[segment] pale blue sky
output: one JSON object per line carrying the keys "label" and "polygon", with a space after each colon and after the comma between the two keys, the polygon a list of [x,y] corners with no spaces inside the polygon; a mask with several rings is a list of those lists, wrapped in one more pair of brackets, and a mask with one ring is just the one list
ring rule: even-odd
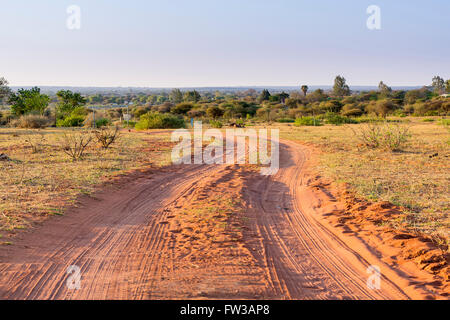
{"label": "pale blue sky", "polygon": [[[376,85],[381,80],[392,86],[429,84],[435,74],[450,79],[450,0],[370,0],[271,0],[69,0],[1,0],[0,21],[0,76],[6,77],[12,85],[134,86],[157,87],[271,85],[296,85],[300,84],[321,85],[331,84],[337,74],[343,75],[350,85]],[[71,3],[81,7],[81,30],[66,29],[67,8]],[[373,3],[381,8],[381,30],[368,30],[366,8]]]}

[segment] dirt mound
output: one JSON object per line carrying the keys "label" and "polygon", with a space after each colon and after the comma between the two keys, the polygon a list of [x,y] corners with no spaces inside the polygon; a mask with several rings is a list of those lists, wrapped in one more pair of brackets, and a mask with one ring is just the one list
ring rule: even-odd
{"label": "dirt mound", "polygon": [[368,239],[377,239],[377,241],[371,241],[382,245],[384,252],[390,252],[391,257],[384,259],[395,265],[401,266],[413,261],[419,268],[436,276],[438,280],[432,282],[433,286],[445,296],[450,295],[450,256],[447,245],[438,245],[431,236],[420,234],[410,230],[407,223],[408,216],[402,208],[385,201],[373,203],[359,198],[353,193],[348,185],[344,184],[336,185],[324,179],[318,175],[315,180],[311,181],[309,187],[313,189],[317,195],[317,190],[327,190],[328,195],[323,193],[320,197],[329,199],[323,201],[340,202],[341,208],[333,210],[332,213],[325,213],[326,218],[336,227],[342,229],[344,233],[350,234],[370,242]]}

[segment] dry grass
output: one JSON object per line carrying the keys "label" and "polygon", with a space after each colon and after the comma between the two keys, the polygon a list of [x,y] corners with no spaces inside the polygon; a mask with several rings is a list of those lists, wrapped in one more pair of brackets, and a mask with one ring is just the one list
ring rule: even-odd
{"label": "dry grass", "polygon": [[61,138],[71,129],[24,130],[20,129],[0,129],[0,153],[7,154],[12,161],[0,161],[0,230],[5,233],[26,227],[34,221],[39,221],[49,215],[61,215],[66,206],[72,204],[80,194],[89,194],[106,178],[151,165],[156,166],[167,165],[170,161],[171,144],[169,132],[165,134],[152,135],[147,133],[142,133],[123,131],[121,139],[106,150],[97,144],[92,143],[87,147],[85,156],[80,161],[74,161],[61,149]]}
{"label": "dry grass", "polygon": [[322,173],[338,182],[345,182],[350,184],[359,195],[371,200],[385,200],[404,207],[409,214],[408,221],[411,229],[433,235],[439,238],[449,239],[450,222],[448,217],[450,205],[450,161],[450,131],[438,121],[432,122],[425,122],[419,118],[404,119],[411,135],[409,142],[399,151],[395,152],[378,149],[372,149],[364,147],[355,135],[353,131],[362,125],[331,126],[300,128],[285,125],[279,126],[281,138],[303,141],[319,147],[322,152],[320,156],[320,169]]}

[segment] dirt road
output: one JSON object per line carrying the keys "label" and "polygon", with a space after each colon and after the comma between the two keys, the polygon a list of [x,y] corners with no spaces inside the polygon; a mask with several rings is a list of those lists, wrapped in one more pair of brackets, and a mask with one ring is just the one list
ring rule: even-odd
{"label": "dirt road", "polygon": [[[407,270],[397,270],[386,264],[382,258],[356,238],[344,237],[317,218],[314,211],[325,203],[318,204],[305,190],[308,180],[303,168],[309,156],[307,149],[286,140],[281,145],[281,168],[275,176],[265,177],[237,166],[184,165],[136,174],[121,182],[120,188],[110,187],[92,197],[84,197],[79,208],[73,208],[63,216],[53,218],[30,231],[23,233],[14,245],[0,249],[0,298],[5,299],[284,299],[400,299],[433,297],[431,293],[417,285],[423,274],[415,275],[416,286],[412,284]],[[181,231],[189,219],[189,210],[207,206],[208,199],[228,194],[234,197],[241,197],[243,208],[242,219],[235,223],[242,237],[236,240],[229,240],[229,234],[217,232],[207,224],[187,227],[188,234]],[[367,269],[372,264],[381,268],[381,290],[372,290],[367,287]],[[72,289],[67,286],[69,265],[80,267],[80,289]],[[336,204],[332,202],[326,204],[331,213]],[[174,218],[180,227],[178,231],[173,228]]]}

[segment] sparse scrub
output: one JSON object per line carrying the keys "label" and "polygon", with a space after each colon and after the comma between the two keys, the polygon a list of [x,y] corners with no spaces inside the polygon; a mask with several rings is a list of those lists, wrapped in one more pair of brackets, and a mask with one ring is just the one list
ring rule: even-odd
{"label": "sparse scrub", "polygon": [[22,116],[18,119],[11,122],[11,125],[14,127],[30,129],[41,129],[47,127],[49,124],[49,119],[46,117],[41,115],[27,114],[29,115],[24,115]]}
{"label": "sparse scrub", "polygon": [[[361,141],[352,130],[359,131],[361,127],[366,127],[367,123],[348,126],[332,126],[300,128],[277,125],[280,130],[280,138],[296,140],[317,146],[321,150],[319,170],[323,175],[331,178],[335,181],[348,183],[355,192],[361,197],[375,201],[384,200],[403,207],[405,211],[415,217],[414,223],[407,223],[409,228],[432,235],[438,235],[448,239],[449,222],[448,218],[449,200],[449,169],[448,158],[450,154],[449,131],[437,122],[432,123],[423,121],[414,117],[407,117],[410,122],[408,133],[412,136],[402,147],[402,152],[392,152],[384,148],[361,148]],[[389,122],[388,125],[402,126],[402,124]]]}
{"label": "sparse scrub", "polygon": [[370,148],[380,148],[392,151],[399,151],[408,141],[411,136],[409,132],[409,127],[395,124],[390,124],[386,123],[382,124],[374,123],[368,123],[363,125],[358,129],[354,130],[352,129],[356,137],[366,146]]}
{"label": "sparse scrub", "polygon": [[29,134],[31,135],[25,135],[24,138],[24,142],[30,146],[32,150],[32,153],[39,153],[43,148],[45,140],[46,142],[45,135],[42,133],[40,133],[36,135]]}
{"label": "sparse scrub", "polygon": [[222,128],[223,125],[221,121],[215,120],[211,120],[210,122],[210,126],[213,128]]}
{"label": "sparse scrub", "polygon": [[92,133],[88,131],[80,131],[67,134],[69,133],[64,133],[61,141],[61,145],[63,152],[70,156],[73,161],[79,160],[84,156],[86,149],[91,142],[93,138]]}
{"label": "sparse scrub", "polygon": [[118,126],[113,127],[115,128],[107,127],[103,127],[98,130],[94,131],[96,139],[99,142],[103,149],[108,149],[112,144],[116,142],[119,137],[120,132]]}

